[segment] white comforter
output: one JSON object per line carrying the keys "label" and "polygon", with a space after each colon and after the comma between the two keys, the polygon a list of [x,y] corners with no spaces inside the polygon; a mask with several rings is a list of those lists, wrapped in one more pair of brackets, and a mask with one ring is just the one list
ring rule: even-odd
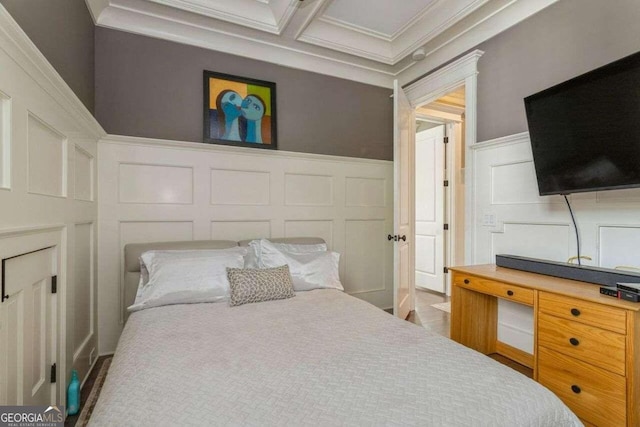
{"label": "white comforter", "polygon": [[90,422],[94,426],[164,426],[209,425],[255,426],[285,425],[296,426],[319,425],[522,426],[578,426],[582,424],[553,393],[526,377],[480,354],[422,328],[396,318],[366,303],[335,290],[317,290],[300,293],[292,299],[231,307],[223,303],[178,305],[148,309],[131,315],[120,340],[111,368]]}

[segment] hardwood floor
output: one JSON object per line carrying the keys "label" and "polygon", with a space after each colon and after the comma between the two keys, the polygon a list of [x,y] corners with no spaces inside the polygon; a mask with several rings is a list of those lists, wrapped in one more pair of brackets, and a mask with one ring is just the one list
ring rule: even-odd
{"label": "hardwood floor", "polygon": [[415,311],[410,314],[407,320],[419,325],[425,326],[426,328],[446,337],[449,337],[450,318],[450,314],[431,306],[434,304],[450,301],[450,298],[444,295],[427,291],[416,289]]}
{"label": "hardwood floor", "polygon": [[[434,304],[450,301],[450,298],[444,295],[423,290],[416,289],[415,311],[411,312],[407,320],[416,324],[421,325],[428,329],[448,338],[450,335],[450,314],[431,306]],[[498,354],[493,354],[488,356],[530,378],[534,377],[532,369],[517,363]]]}

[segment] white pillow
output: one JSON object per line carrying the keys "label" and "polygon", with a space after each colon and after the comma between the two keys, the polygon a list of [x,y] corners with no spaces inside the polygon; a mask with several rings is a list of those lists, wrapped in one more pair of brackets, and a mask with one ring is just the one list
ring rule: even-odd
{"label": "white pillow", "polygon": [[141,259],[149,272],[149,281],[144,285],[142,278],[134,304],[128,308],[129,312],[163,305],[227,301],[229,296],[229,284],[225,268],[243,268],[246,248],[233,248],[233,250],[160,251],[150,251],[142,254]]}
{"label": "white pillow", "polygon": [[262,239],[260,240],[254,240],[249,243],[248,252],[245,261],[245,268],[261,268],[260,257],[261,259],[261,242],[264,241],[269,243],[274,247],[281,251],[291,253],[300,253],[323,252],[327,251],[327,247],[326,243],[314,244],[300,244],[278,243],[272,242],[267,239]]}
{"label": "white pillow", "polygon": [[[317,251],[306,252],[300,248],[285,244],[275,244],[263,238],[260,242],[260,268],[274,268],[285,264],[289,266],[295,292],[324,288],[344,290],[339,278],[339,254],[331,251]],[[293,245],[297,246],[317,246],[315,245]],[[291,252],[285,249],[293,249]]]}

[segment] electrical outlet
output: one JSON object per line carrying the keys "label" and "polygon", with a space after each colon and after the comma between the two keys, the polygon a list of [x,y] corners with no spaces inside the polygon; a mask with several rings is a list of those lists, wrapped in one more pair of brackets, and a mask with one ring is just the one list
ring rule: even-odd
{"label": "electrical outlet", "polygon": [[495,227],[496,225],[496,218],[495,214],[491,213],[487,214],[484,214],[482,218],[482,225],[484,226],[491,227]]}
{"label": "electrical outlet", "polygon": [[90,353],[89,358],[89,366],[92,366],[94,361],[95,348],[93,348]]}

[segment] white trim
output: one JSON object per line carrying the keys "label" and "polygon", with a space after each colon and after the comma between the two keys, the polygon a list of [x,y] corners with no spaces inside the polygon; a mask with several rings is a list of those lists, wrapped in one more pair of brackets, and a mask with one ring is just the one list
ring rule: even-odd
{"label": "white trim", "polygon": [[88,136],[99,138],[107,133],[104,130],[82,102],[28,37],[4,7],[0,3],[0,48],[16,61],[25,72],[48,94],[83,127]]}
{"label": "white trim", "polygon": [[[477,112],[477,62],[484,52],[475,50],[431,74],[422,78],[405,89],[407,95],[413,107],[417,108],[427,103],[435,100],[449,92],[461,86],[465,85],[465,148],[467,161],[465,171],[465,264],[470,264],[473,259],[474,235],[473,228],[476,216],[474,201],[475,183],[473,176],[473,165],[470,161],[473,152],[471,148],[476,142]],[[455,224],[451,224],[450,230],[455,229]],[[450,239],[450,245],[455,245],[454,241]],[[455,253],[455,248],[450,249]],[[452,213],[452,219],[456,215]]]}
{"label": "white trim", "polygon": [[476,143],[474,146],[470,147],[473,150],[481,150],[490,149],[499,146],[506,146],[521,143],[529,143],[529,133],[527,132],[518,133]]}
{"label": "white trim", "polygon": [[322,161],[326,161],[388,165],[393,161],[328,155],[320,154],[304,153],[276,150],[264,150],[253,148],[237,147],[213,144],[158,139],[139,137],[115,135],[108,135],[99,140],[99,144],[122,145],[131,145],[155,148],[160,147],[172,149],[177,149],[193,151],[194,150],[252,156],[270,156],[288,159],[300,159]]}

